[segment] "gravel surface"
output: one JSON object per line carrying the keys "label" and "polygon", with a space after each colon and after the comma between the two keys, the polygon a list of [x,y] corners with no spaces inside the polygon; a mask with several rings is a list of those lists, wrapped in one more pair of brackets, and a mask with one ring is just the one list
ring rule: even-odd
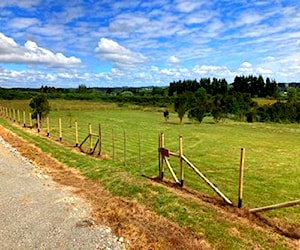
{"label": "gravel surface", "polygon": [[57,184],[37,169],[25,158],[20,155],[17,150],[13,148],[0,137],[0,249],[124,249],[122,237],[119,239],[111,234],[110,228],[97,226],[94,222],[90,215],[91,209],[89,205],[84,200],[73,195],[70,188]]}

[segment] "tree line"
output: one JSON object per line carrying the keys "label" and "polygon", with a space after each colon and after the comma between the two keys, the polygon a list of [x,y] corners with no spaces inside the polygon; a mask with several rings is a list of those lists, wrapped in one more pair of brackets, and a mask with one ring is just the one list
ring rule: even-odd
{"label": "tree line", "polygon": [[196,92],[198,89],[203,88],[205,89],[207,94],[212,96],[221,95],[231,94],[235,92],[245,93],[249,93],[253,97],[272,97],[277,98],[279,94],[279,90],[276,81],[269,78],[264,79],[261,75],[257,76],[250,75],[248,76],[236,76],[233,82],[229,85],[225,79],[221,79],[213,78],[214,79],[206,78],[201,78],[198,82],[195,78],[195,80],[184,80],[174,81],[169,84],[168,96],[178,95],[188,91],[192,92]]}
{"label": "tree line", "polygon": [[213,78],[212,81],[208,78],[203,78],[199,81],[193,80],[187,80],[175,82],[171,82],[169,88],[169,96],[175,96],[174,108],[181,122],[185,114],[190,118],[201,122],[205,116],[212,116],[216,122],[226,118],[232,118],[241,121],[256,122],[254,121],[265,122],[300,122],[300,94],[299,89],[293,88],[289,88],[285,102],[280,100],[271,105],[267,105],[259,106],[257,102],[253,101],[252,97],[279,97],[279,91],[275,80],[266,79],[266,82],[262,76],[237,76],[232,84],[228,85],[225,79],[219,79]]}

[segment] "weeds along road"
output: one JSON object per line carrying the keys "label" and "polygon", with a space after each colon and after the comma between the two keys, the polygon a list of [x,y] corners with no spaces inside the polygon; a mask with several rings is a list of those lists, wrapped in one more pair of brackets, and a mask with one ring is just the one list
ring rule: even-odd
{"label": "weeds along road", "polygon": [[96,226],[90,216],[90,206],[83,200],[71,194],[67,187],[57,184],[48,177],[35,168],[13,148],[8,145],[0,136],[0,249],[123,249],[122,245],[111,233],[109,228]]}

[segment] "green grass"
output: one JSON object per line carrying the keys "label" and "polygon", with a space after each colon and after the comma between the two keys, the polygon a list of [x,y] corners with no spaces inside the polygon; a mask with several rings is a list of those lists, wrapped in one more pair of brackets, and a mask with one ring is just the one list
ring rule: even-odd
{"label": "green grass", "polygon": [[[12,127],[5,121],[1,119],[1,123],[15,130],[26,139],[34,143],[67,165],[78,168],[88,177],[101,181],[106,188],[115,195],[126,197],[144,204],[163,216],[184,226],[191,227],[200,234],[204,234],[211,244],[220,249],[253,249],[257,243],[264,248],[284,248],[280,240],[273,244],[270,237],[249,227],[240,225],[225,218],[211,207],[201,206],[192,201],[177,197],[162,187],[156,187],[150,184],[140,176],[141,172],[149,177],[158,175],[157,154],[158,134],[163,131],[165,135],[165,146],[172,151],[178,152],[178,137],[182,134],[184,142],[184,154],[231,199],[236,203],[238,186],[240,148],[244,147],[246,151],[244,193],[244,206],[251,208],[292,200],[299,199],[300,177],[300,159],[299,152],[300,124],[284,124],[240,123],[227,120],[218,124],[214,124],[212,119],[208,118],[201,124],[184,119],[185,123],[180,125],[176,113],[171,113],[169,121],[165,122],[161,110],[146,108],[142,109],[135,106],[121,107],[111,104],[60,100],[51,102],[52,111],[49,115],[51,128],[50,137],[58,140],[58,131],[57,118],[61,117],[63,121],[63,141],[74,145],[74,119],[78,121],[80,132],[80,142],[87,135],[88,123],[92,123],[95,133],[99,122],[102,126],[103,148],[103,153],[112,156],[112,132],[115,139],[115,161],[109,160],[99,160],[72,153],[68,147],[58,147],[50,141],[30,135]],[[271,211],[266,214],[286,222],[293,222],[300,221],[300,208],[297,206],[292,208],[280,209]],[[185,172],[185,184],[193,189],[216,196],[186,165]],[[123,167],[123,157],[124,130],[126,134],[127,164]],[[232,228],[236,228],[243,237],[237,237],[228,233],[225,238],[221,236]],[[0,105],[24,107],[26,104],[10,102],[0,102]],[[141,153],[142,165],[140,169],[138,154],[138,140],[139,134],[141,141]],[[178,159],[170,159],[173,167],[179,174]],[[166,170],[166,177],[171,179],[170,175]]]}

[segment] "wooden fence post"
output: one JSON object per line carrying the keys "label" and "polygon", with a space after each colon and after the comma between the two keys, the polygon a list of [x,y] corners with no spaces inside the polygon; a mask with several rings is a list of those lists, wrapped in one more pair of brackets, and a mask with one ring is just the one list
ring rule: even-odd
{"label": "wooden fence post", "polygon": [[183,161],[182,157],[183,155],[183,139],[181,135],[179,138],[179,155],[180,171],[180,186],[183,187],[184,181],[184,176]]}
{"label": "wooden fence post", "polygon": [[[161,162],[160,167],[161,165],[160,172],[160,177],[162,181],[164,177],[164,160],[162,156],[161,157]],[[164,133],[161,133],[160,140],[160,144],[161,148],[164,148]]]}
{"label": "wooden fence post", "polygon": [[78,123],[79,122],[75,121],[75,147],[78,147],[79,143],[78,134]]}
{"label": "wooden fence post", "polygon": [[32,125],[32,116],[30,112],[29,114],[29,120],[30,128],[34,127]]}
{"label": "wooden fence post", "polygon": [[19,125],[20,123],[20,112],[21,111],[17,110],[17,121]]}
{"label": "wooden fence post", "polygon": [[16,116],[15,109],[13,109],[13,122],[17,121],[16,120]]}
{"label": "wooden fence post", "polygon": [[47,133],[47,137],[49,137],[50,133],[50,126],[49,121],[49,117],[47,117],[46,120]]}
{"label": "wooden fence post", "polygon": [[26,127],[26,113],[27,112],[23,111],[23,127]]}
{"label": "wooden fence post", "polygon": [[160,134],[158,134],[158,163],[159,177],[161,176],[161,153],[160,151],[161,147],[161,143]]}
{"label": "wooden fence post", "polygon": [[90,141],[89,139],[90,143],[90,151],[91,153],[93,149],[92,142],[92,125],[93,124],[89,123],[89,137]]}
{"label": "wooden fence post", "polygon": [[115,160],[115,139],[114,134],[114,130],[112,127],[112,158],[114,162]]}
{"label": "wooden fence post", "polygon": [[245,149],[243,148],[241,148],[240,162],[240,166],[239,181],[238,199],[238,208],[241,208],[242,206],[243,190],[243,185],[244,171],[244,167],[245,153]]}
{"label": "wooden fence post", "polygon": [[127,154],[126,149],[126,141],[127,143],[126,138],[126,134],[125,130],[123,130],[124,142],[124,149],[123,147],[124,153],[124,164],[125,168],[127,165],[127,161],[126,163],[127,158],[125,157],[127,157],[126,152]]}
{"label": "wooden fence post", "polygon": [[141,175],[142,173],[142,165],[141,150],[141,136],[139,131],[138,136],[138,150],[139,164],[139,169]]}
{"label": "wooden fence post", "polygon": [[101,124],[99,123],[98,131],[99,135],[98,133],[99,139],[98,145],[99,149],[98,155],[101,155],[102,149],[102,133]]}
{"label": "wooden fence post", "polygon": [[62,124],[61,119],[60,117],[58,121],[59,123],[59,140],[62,141]]}
{"label": "wooden fence post", "polygon": [[38,134],[40,131],[40,116],[41,115],[37,114],[37,126]]}

